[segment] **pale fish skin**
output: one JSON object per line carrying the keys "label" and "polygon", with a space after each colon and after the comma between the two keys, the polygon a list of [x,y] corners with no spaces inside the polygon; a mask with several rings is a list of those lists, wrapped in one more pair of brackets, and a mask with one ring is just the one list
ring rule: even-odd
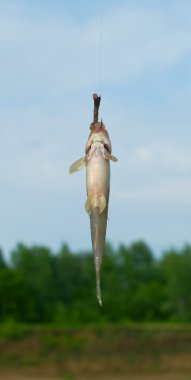
{"label": "pale fish skin", "polygon": [[70,174],[80,169],[84,166],[86,166],[86,180],[87,200],[85,204],[85,208],[90,217],[91,236],[94,259],[96,274],[96,291],[99,304],[102,305],[101,291],[100,286],[100,273],[105,242],[108,214],[108,207],[110,187],[110,160],[116,162],[117,158],[111,155],[112,148],[108,133],[105,128],[105,124],[101,123],[93,123],[89,126],[91,131],[85,148],[86,156],[80,159],[70,166]]}

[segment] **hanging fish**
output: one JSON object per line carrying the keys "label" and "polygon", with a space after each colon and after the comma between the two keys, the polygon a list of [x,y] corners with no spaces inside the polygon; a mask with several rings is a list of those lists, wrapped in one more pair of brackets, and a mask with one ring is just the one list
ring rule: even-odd
{"label": "hanging fish", "polygon": [[86,166],[86,181],[87,199],[85,204],[85,208],[90,217],[91,236],[94,259],[96,274],[96,286],[97,296],[100,306],[102,302],[100,286],[100,272],[105,241],[107,223],[108,213],[108,206],[110,186],[110,160],[116,162],[117,158],[111,155],[112,149],[109,136],[104,124],[101,122],[93,122],[90,126],[91,131],[86,146],[85,151],[86,155],[75,162],[70,166],[69,171],[71,173],[77,171]]}

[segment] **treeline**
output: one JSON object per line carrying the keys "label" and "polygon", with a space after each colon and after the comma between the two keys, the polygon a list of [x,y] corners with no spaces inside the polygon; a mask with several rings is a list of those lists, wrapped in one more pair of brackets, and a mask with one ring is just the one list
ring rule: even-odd
{"label": "treeline", "polygon": [[11,254],[9,261],[6,261],[2,251],[0,251],[0,322],[11,318],[19,322],[32,323],[52,323],[65,325],[110,322],[124,323],[128,321],[191,321],[191,245],[186,245],[180,250],[170,250],[163,253],[160,258],[156,258],[147,244],[142,241],[138,241],[129,246],[121,245],[115,250],[108,242],[106,245],[103,262],[101,280],[103,303],[102,308],[98,304],[95,293],[95,277],[93,257],[91,252],[85,252],[73,253],[65,243],[57,254],[45,247],[35,246],[29,247],[20,243]]}

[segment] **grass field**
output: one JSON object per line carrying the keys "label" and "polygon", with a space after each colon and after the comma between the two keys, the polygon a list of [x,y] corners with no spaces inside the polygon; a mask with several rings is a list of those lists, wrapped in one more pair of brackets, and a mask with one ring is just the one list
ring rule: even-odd
{"label": "grass field", "polygon": [[[9,371],[5,371],[7,372],[2,373],[0,378],[4,380],[27,380],[25,379],[34,380],[65,380],[63,379],[70,380],[74,379],[85,380],[97,380],[98,378],[98,377],[92,377],[80,376],[74,377],[69,375],[63,376],[47,375],[43,375],[29,371],[18,371],[18,373],[14,373]],[[190,375],[171,373],[167,373],[169,374],[164,374],[160,375],[156,374],[144,375],[136,376],[138,375],[128,374],[122,376],[120,375],[109,376],[109,378],[107,375],[99,376],[99,379],[100,380],[190,380]]]}
{"label": "grass field", "polygon": [[11,380],[37,379],[92,380],[99,378],[99,380],[153,380],[187,380],[191,379],[191,326],[139,325],[120,327],[111,326],[95,328],[91,327],[71,329],[47,327],[36,327],[20,326],[12,323],[0,328],[0,379]]}

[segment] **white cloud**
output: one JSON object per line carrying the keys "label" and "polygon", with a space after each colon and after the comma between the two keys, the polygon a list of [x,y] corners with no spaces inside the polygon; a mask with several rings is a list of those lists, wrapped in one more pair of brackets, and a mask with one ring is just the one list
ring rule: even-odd
{"label": "white cloud", "polygon": [[[168,142],[161,141],[160,144],[156,143],[145,146],[138,147],[130,151],[126,163],[128,169],[130,168],[131,172],[140,171],[144,170],[144,174],[149,174],[154,171],[159,173],[168,174],[175,177],[180,176],[187,176],[191,171],[191,154],[189,149],[185,147],[184,149],[179,147],[177,143],[173,145],[168,141]],[[121,158],[124,160],[125,157]]]}
{"label": "white cloud", "polygon": [[159,206],[166,207],[167,205],[174,204],[174,205],[178,202],[183,202],[181,203],[189,205],[190,203],[191,184],[191,180],[185,180],[179,181],[170,179],[172,180],[161,181],[163,182],[159,181],[158,182],[147,186],[143,185],[142,188],[137,188],[132,190],[126,191],[122,191],[117,194],[117,199],[124,201],[133,201],[141,203],[144,202],[151,203],[155,202]]}
{"label": "white cloud", "polygon": [[146,147],[139,147],[141,148],[137,148],[135,152],[136,155],[142,159],[149,159],[152,155],[152,153],[150,149]]}
{"label": "white cloud", "polygon": [[189,208],[190,206],[191,180],[191,155],[190,150],[180,150],[180,148],[176,146],[166,145],[159,145],[155,144],[150,146],[137,148],[130,153],[128,159],[122,158],[122,166],[119,162],[119,173],[120,181],[118,181],[116,172],[114,172],[114,187],[113,194],[114,198],[123,203],[128,209],[128,202],[134,202],[136,208],[137,207],[144,203],[151,207],[151,203],[155,202],[156,207],[168,208],[172,204],[176,205],[176,204],[181,202]]}

